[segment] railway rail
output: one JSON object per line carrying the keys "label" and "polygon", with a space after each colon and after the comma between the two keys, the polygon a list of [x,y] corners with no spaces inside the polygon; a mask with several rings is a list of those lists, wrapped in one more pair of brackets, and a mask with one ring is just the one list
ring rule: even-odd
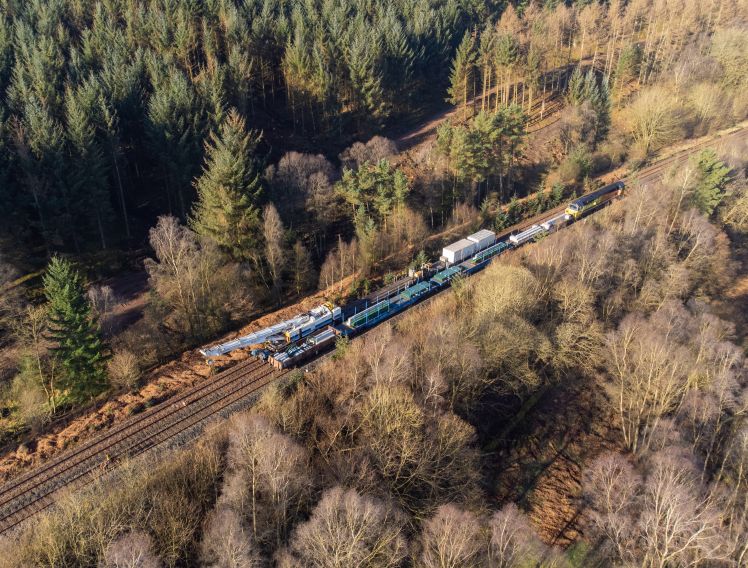
{"label": "railway rail", "polygon": [[[179,435],[204,424],[288,373],[288,370],[277,370],[265,362],[252,358],[216,375],[211,379],[181,393],[115,426],[86,442],[13,479],[0,488],[0,534],[13,530],[37,513],[48,508],[54,503],[56,494],[63,488],[74,489],[84,486],[124,458],[138,456],[156,447],[177,439]],[[686,161],[691,154],[701,149],[748,138],[748,129],[744,127],[726,133],[716,138],[697,143],[627,177],[645,183],[654,181],[676,166]],[[564,204],[530,218],[498,234],[499,238],[521,230],[564,210]]]}
{"label": "railway rail", "polygon": [[0,533],[6,533],[22,524],[27,519],[52,505],[57,492],[63,488],[78,488],[85,485],[123,458],[137,456],[174,439],[184,432],[205,424],[225,410],[287,374],[288,370],[278,371],[268,364],[253,358],[218,374],[213,378],[121,423],[87,442],[10,481],[0,489]]}

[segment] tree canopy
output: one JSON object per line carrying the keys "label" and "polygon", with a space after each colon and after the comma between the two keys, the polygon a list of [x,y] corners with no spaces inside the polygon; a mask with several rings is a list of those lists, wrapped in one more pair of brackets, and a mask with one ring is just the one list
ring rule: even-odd
{"label": "tree canopy", "polygon": [[89,395],[94,395],[107,387],[107,378],[105,368],[105,348],[93,318],[80,275],[69,262],[59,257],[53,257],[48,266],[44,279],[44,292],[48,302],[49,322],[49,336],[54,344],[53,350],[62,370],[62,375],[59,385],[74,400]]}
{"label": "tree canopy", "polygon": [[247,131],[244,119],[235,110],[231,110],[221,124],[218,131],[211,134],[206,146],[206,156],[202,175],[197,179],[195,185],[198,196],[191,217],[191,226],[198,234],[211,238],[223,249],[237,259],[246,259],[257,253],[260,239],[260,201],[262,194],[262,186],[259,162],[255,155],[260,136],[256,133]]}

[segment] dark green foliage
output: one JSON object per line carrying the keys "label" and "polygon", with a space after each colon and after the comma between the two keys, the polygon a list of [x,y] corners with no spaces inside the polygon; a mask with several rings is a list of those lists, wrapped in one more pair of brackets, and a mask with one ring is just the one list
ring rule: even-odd
{"label": "dark green foliage", "polygon": [[467,106],[468,99],[474,96],[474,79],[476,68],[477,55],[475,38],[470,32],[466,32],[458,48],[452,63],[450,78],[450,86],[448,92],[449,96],[447,101],[455,105],[462,105]]}
{"label": "dark green foliage", "polygon": [[730,169],[720,160],[712,149],[705,149],[693,160],[696,168],[697,179],[691,199],[691,204],[704,214],[710,217],[721,202],[725,195],[726,187],[730,180]]}
{"label": "dark green foliage", "polygon": [[190,183],[196,172],[196,165],[199,161],[202,120],[199,103],[193,88],[181,72],[173,71],[167,77],[160,80],[150,101],[148,111],[148,136],[150,148],[158,163],[159,177],[166,191],[168,213],[177,213],[184,219],[187,215],[192,197]]}
{"label": "dark green foliage", "polygon": [[560,204],[564,198],[564,194],[566,189],[564,185],[560,183],[557,183],[553,185],[551,192],[551,206],[555,206]]}
{"label": "dark green foliage", "polygon": [[423,265],[427,263],[429,259],[424,249],[420,250],[411,263],[411,267],[415,269],[420,269]]}
{"label": "dark green foliage", "polygon": [[572,105],[579,105],[584,101],[585,85],[585,80],[580,68],[578,65],[574,70],[571,76],[570,76],[567,88],[566,97],[567,101]]}
{"label": "dark green foliage", "polygon": [[593,145],[604,139],[610,127],[610,91],[609,86],[605,77],[599,80],[591,68],[584,76],[578,66],[570,78],[566,96],[568,103],[574,106],[589,104],[595,115],[591,144]]}
{"label": "dark green foliage", "polygon": [[256,254],[260,239],[260,211],[258,206],[262,191],[260,176],[260,164],[254,155],[260,136],[256,133],[247,131],[244,119],[233,109],[222,123],[218,133],[212,133],[206,147],[206,156],[203,174],[197,179],[196,186],[198,197],[191,218],[191,226],[198,234],[210,237],[236,259],[247,259]]}
{"label": "dark green foliage", "polygon": [[355,212],[354,216],[358,218],[364,216],[371,221],[386,223],[387,218],[395,207],[403,205],[410,189],[408,180],[402,170],[393,168],[387,160],[381,160],[376,164],[366,163],[355,170],[345,169],[342,180],[336,184],[335,189],[352,207]]}
{"label": "dark green foliage", "polygon": [[502,209],[498,213],[494,222],[494,229],[499,232],[505,229],[511,225],[511,223],[508,214]]}
{"label": "dark green foliage", "polygon": [[510,188],[512,183],[512,169],[520,153],[525,134],[525,124],[526,118],[521,108],[517,104],[499,108],[497,113],[480,112],[466,125],[452,126],[446,123],[440,127],[437,134],[437,149],[449,159],[450,167],[459,181],[480,182],[493,178],[498,180],[502,201],[506,199],[506,189]]}
{"label": "dark green foliage", "polygon": [[104,365],[105,361],[105,348],[91,313],[80,276],[69,262],[59,257],[53,257],[48,266],[44,279],[44,292],[48,302],[49,316],[49,337],[54,343],[53,351],[61,372],[59,387],[72,400],[79,400],[87,396],[92,396],[107,388],[107,378]]}
{"label": "dark green foliage", "polygon": [[621,84],[634,78],[638,75],[642,57],[641,48],[637,43],[623,48],[620,54],[615,74],[616,84]]}
{"label": "dark green foliage", "polygon": [[520,221],[523,211],[518,199],[515,194],[510,201],[507,209],[508,225],[509,226],[513,225]]}
{"label": "dark green foliage", "polygon": [[466,29],[499,12],[499,6],[475,8],[472,2],[420,0],[412,2],[375,3],[353,0],[338,2],[309,2],[156,0],[85,2],[8,0],[0,12],[0,90],[6,95],[0,105],[0,147],[9,167],[0,162],[0,198],[12,247],[43,252],[67,251],[86,252],[144,241],[145,231],[160,214],[173,213],[186,220],[196,198],[193,183],[204,157],[204,138],[224,121],[229,109],[234,108],[257,129],[270,134],[263,154],[292,131],[344,148],[352,134],[362,135],[438,100],[448,84],[450,60]]}
{"label": "dark green foliage", "polygon": [[75,198],[74,209],[80,213],[76,226],[87,236],[98,235],[101,249],[106,249],[113,215],[108,190],[108,173],[109,163],[97,135],[96,129],[100,108],[100,93],[95,83],[87,82],[73,92],[68,92],[65,99],[67,135],[70,145],[69,191]]}

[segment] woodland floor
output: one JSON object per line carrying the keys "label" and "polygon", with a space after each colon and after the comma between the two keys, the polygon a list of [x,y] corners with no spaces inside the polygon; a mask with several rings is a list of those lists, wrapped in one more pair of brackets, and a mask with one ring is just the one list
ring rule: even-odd
{"label": "woodland floor", "polygon": [[491,470],[488,476],[497,481],[493,493],[499,505],[514,501],[527,512],[538,534],[546,543],[564,547],[576,541],[584,535],[586,522],[581,494],[582,471],[601,453],[620,449],[614,418],[606,410],[603,388],[599,385],[590,386],[589,382],[570,378],[546,391],[518,424],[500,442],[505,447],[489,460]]}

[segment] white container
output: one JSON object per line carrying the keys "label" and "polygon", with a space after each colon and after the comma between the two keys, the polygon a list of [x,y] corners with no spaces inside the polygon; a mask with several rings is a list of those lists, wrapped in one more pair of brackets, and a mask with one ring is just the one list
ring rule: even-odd
{"label": "white container", "polygon": [[475,252],[482,250],[492,245],[496,241],[496,237],[495,233],[489,230],[484,229],[477,232],[467,237],[467,239],[475,243],[476,243],[476,247]]}
{"label": "white container", "polygon": [[443,256],[449,264],[454,264],[459,263],[468,258],[477,250],[476,243],[467,239],[461,239],[461,240],[451,244],[448,246],[443,248]]}

